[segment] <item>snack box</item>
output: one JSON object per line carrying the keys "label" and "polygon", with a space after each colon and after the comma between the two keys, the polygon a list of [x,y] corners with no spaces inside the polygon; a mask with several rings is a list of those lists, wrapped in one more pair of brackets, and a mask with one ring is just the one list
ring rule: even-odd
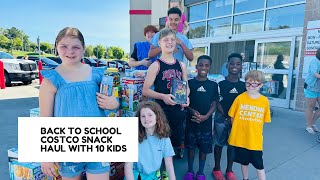
{"label": "snack box", "polygon": [[122,110],[121,111],[121,116],[124,117],[136,117],[136,111]]}
{"label": "snack box", "polygon": [[14,162],[10,162],[9,165],[10,180],[62,180],[61,177],[54,177],[54,178],[46,176],[46,175],[41,172],[41,167],[40,163],[28,163],[24,162],[24,163],[16,161],[12,161]]}
{"label": "snack box", "polygon": [[147,70],[140,70],[126,69],[125,72],[125,76],[128,78],[141,78],[145,79],[147,72]]}
{"label": "snack box", "polygon": [[39,108],[32,108],[34,109],[30,109],[30,117],[39,117],[40,116],[40,112]]}

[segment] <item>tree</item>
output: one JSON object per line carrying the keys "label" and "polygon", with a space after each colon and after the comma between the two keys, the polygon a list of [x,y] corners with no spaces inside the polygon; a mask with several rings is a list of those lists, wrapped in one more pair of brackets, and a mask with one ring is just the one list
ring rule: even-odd
{"label": "tree", "polygon": [[49,52],[52,48],[53,46],[49,43],[45,42],[41,42],[40,45],[40,50],[45,52]]}
{"label": "tree", "polygon": [[30,51],[34,52],[37,48],[37,44],[36,43],[30,42],[29,47],[29,51]]}
{"label": "tree", "polygon": [[108,57],[112,59],[122,59],[122,58],[124,55],[124,51],[123,49],[119,47],[111,46],[112,47],[108,48],[108,52],[106,53],[108,53]]}
{"label": "tree", "polygon": [[13,39],[17,37],[21,38],[26,35],[23,33],[24,32],[14,27],[13,27],[9,29],[7,29],[6,34],[6,36],[10,39],[12,38]]}
{"label": "tree", "polygon": [[10,39],[8,39],[5,35],[1,34],[3,35],[0,35],[0,48],[9,49],[11,44],[10,43]]}
{"label": "tree", "polygon": [[13,47],[15,47],[15,49],[21,50],[22,48],[23,43],[20,37],[17,37],[13,39]]}
{"label": "tree", "polygon": [[189,39],[198,38],[206,37],[205,36],[205,28],[207,27],[203,26],[199,26],[194,29],[190,29],[189,34]]}
{"label": "tree", "polygon": [[30,36],[26,35],[22,38],[23,45],[22,50],[27,51],[29,44],[30,44],[29,37]]}
{"label": "tree", "polygon": [[88,57],[90,57],[94,55],[94,47],[91,45],[87,46],[86,47],[85,52],[85,56]]}
{"label": "tree", "polygon": [[103,56],[104,58],[104,56],[106,49],[103,45],[98,45],[94,48],[94,52],[93,50],[95,56],[99,59],[101,59]]}
{"label": "tree", "polygon": [[7,30],[3,28],[0,28],[0,35],[5,35]]}
{"label": "tree", "polygon": [[128,60],[130,58],[129,53],[124,53],[123,59],[127,59]]}

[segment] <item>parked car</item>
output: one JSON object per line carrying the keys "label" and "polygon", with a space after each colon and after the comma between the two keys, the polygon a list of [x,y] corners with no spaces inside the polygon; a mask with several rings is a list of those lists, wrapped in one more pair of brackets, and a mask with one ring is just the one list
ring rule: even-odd
{"label": "parked car", "polygon": [[[41,61],[43,66],[44,71],[46,69],[54,69],[58,66],[60,65],[56,62],[48,58],[42,57],[40,59]],[[35,60],[35,61],[38,65],[39,59],[37,60]]]}
{"label": "parked car", "polygon": [[99,66],[107,66],[107,64],[105,60],[97,59],[92,59],[99,63]]}
{"label": "parked car", "polygon": [[128,65],[129,66],[127,61],[121,60],[112,60],[122,64],[123,65]]}
{"label": "parked car", "polygon": [[109,66],[107,67],[113,68],[117,68],[117,63],[118,65],[118,69],[120,72],[125,70],[126,69],[130,69],[130,66],[129,65],[124,63],[124,65],[120,63],[119,62],[114,60],[115,61],[110,61],[108,62]]}
{"label": "parked car", "polygon": [[97,62],[94,60],[86,57],[82,59],[84,60],[83,61],[87,64],[94,67],[97,67]]}
{"label": "parked car", "polygon": [[[48,58],[44,57],[40,57],[40,59],[43,65],[43,69],[52,69],[56,68],[59,64],[56,62]],[[28,59],[29,60],[36,62],[37,66],[38,65],[39,59],[39,57],[35,56],[29,56]]]}
{"label": "parked car", "polygon": [[46,57],[58,63],[59,64],[63,63],[62,62],[62,60],[58,57]]}
{"label": "parked car", "polygon": [[0,59],[4,64],[4,68],[5,82],[6,86],[11,86],[12,81],[22,81],[24,85],[25,84],[31,84],[32,80],[34,80],[38,74],[37,66],[35,62],[30,60],[15,59],[11,54],[3,52],[0,51]]}

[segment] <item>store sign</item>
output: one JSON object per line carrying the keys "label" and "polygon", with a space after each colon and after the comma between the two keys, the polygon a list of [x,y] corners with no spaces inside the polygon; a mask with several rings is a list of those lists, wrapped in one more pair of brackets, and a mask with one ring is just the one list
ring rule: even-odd
{"label": "store sign", "polygon": [[309,65],[311,60],[315,58],[315,55],[318,48],[320,48],[320,20],[316,20],[318,21],[309,21],[307,27],[307,33],[306,40],[304,62],[303,69],[302,78],[306,78],[308,74]]}

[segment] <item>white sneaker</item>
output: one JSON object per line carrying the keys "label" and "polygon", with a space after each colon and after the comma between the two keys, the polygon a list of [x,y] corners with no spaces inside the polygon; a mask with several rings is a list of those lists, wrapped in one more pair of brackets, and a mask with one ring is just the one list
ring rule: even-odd
{"label": "white sneaker", "polygon": [[311,126],[314,131],[316,132],[320,132],[320,131],[316,125],[315,124]]}
{"label": "white sneaker", "polygon": [[306,131],[311,134],[316,134],[316,133],[313,129],[312,127],[308,127],[307,126]]}

